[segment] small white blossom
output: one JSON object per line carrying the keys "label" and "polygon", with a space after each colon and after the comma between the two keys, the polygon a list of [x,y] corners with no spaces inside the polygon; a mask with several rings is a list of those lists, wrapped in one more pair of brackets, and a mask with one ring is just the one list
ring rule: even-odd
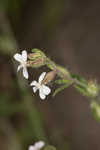
{"label": "small white blossom", "polygon": [[22,67],[23,69],[23,76],[27,79],[28,79],[28,75],[27,66],[26,67],[27,63],[27,52],[28,51],[24,50],[23,49],[22,54],[15,53],[17,54],[14,55],[14,59],[20,63],[20,64],[17,69],[17,73]]}
{"label": "small white blossom", "polygon": [[42,141],[38,141],[40,142],[37,142],[33,145],[29,146],[29,149],[27,150],[39,150],[46,144]]}
{"label": "small white blossom", "polygon": [[46,72],[43,72],[40,76],[38,82],[36,81],[32,81],[30,85],[30,86],[34,86],[33,89],[34,94],[38,89],[39,91],[39,95],[41,99],[45,99],[47,94],[48,96],[51,92],[51,89],[47,86],[42,83],[43,80],[46,74]]}

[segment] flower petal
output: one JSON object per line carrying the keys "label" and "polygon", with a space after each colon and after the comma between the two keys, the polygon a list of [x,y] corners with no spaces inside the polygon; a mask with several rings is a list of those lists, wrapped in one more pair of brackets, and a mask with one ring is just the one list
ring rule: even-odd
{"label": "flower petal", "polygon": [[46,97],[44,93],[43,92],[42,88],[39,89],[39,94],[40,98],[44,100]]}
{"label": "flower petal", "polygon": [[46,144],[42,141],[38,141],[40,142],[36,142],[34,146],[35,146],[36,149],[40,149]]}
{"label": "flower petal", "polygon": [[33,145],[29,146],[28,150],[36,150],[35,147],[36,146],[31,146]]}
{"label": "flower petal", "polygon": [[45,95],[47,95],[51,93],[51,89],[48,87],[44,85],[42,85],[42,90]]}
{"label": "flower petal", "polygon": [[23,49],[22,54],[23,61],[27,61],[27,52],[28,51],[24,50]]}
{"label": "flower petal", "polygon": [[38,82],[36,81],[32,81],[30,85],[31,86],[36,86],[37,87]]}
{"label": "flower petal", "polygon": [[26,67],[23,67],[23,75],[27,80],[28,78],[28,72]]}
{"label": "flower petal", "polygon": [[17,69],[17,72],[24,66],[20,65],[19,65]]}
{"label": "flower petal", "polygon": [[13,56],[14,58],[14,59],[21,63],[23,60],[22,55],[21,55],[17,53]]}
{"label": "flower petal", "polygon": [[41,83],[44,78],[46,74],[46,72],[44,72],[40,75],[39,80],[40,85]]}
{"label": "flower petal", "polygon": [[38,89],[37,87],[33,87],[33,91],[35,94]]}

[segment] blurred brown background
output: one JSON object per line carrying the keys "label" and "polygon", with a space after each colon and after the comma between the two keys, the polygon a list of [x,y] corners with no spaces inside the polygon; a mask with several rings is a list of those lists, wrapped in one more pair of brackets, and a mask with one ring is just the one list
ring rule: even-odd
{"label": "blurred brown background", "polygon": [[[83,76],[87,79],[96,79],[100,82],[99,78],[100,74],[100,10],[100,1],[96,0],[58,0],[4,0],[6,1],[1,0],[0,3],[0,74],[0,144],[1,150],[23,150],[28,149],[28,146],[38,140],[42,139],[46,141],[50,144],[56,146],[58,150],[100,150],[100,123],[97,122],[92,118],[89,105],[89,100],[85,97],[82,96],[75,90],[71,87],[63,91],[54,97],[50,96],[45,101],[41,101],[37,94],[34,98],[32,91],[29,87],[28,83],[23,78],[21,72],[16,76],[16,67],[13,66],[13,54],[27,48],[28,52],[32,48],[38,48],[42,50],[53,60],[57,63],[65,67],[69,68],[70,71]],[[30,70],[31,78],[38,78],[38,76],[43,70]]]}

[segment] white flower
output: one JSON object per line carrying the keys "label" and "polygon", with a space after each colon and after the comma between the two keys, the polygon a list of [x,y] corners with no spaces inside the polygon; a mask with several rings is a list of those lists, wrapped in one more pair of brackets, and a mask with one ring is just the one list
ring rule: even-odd
{"label": "white flower", "polygon": [[39,150],[46,144],[42,141],[38,141],[40,142],[37,142],[33,145],[29,146],[29,149],[27,150]]}
{"label": "white flower", "polygon": [[38,82],[36,81],[32,81],[30,85],[30,86],[34,86],[33,89],[34,94],[37,90],[39,90],[39,94],[41,99],[45,99],[47,94],[48,96],[51,92],[51,89],[47,86],[42,83],[43,80],[46,74],[46,72],[43,72],[40,76]]}
{"label": "white flower", "polygon": [[17,53],[14,55],[14,59],[20,63],[20,64],[17,69],[17,73],[22,67],[23,69],[23,75],[27,80],[28,78],[28,73],[26,65],[27,65],[27,52],[28,51],[24,50],[22,51],[22,55]]}

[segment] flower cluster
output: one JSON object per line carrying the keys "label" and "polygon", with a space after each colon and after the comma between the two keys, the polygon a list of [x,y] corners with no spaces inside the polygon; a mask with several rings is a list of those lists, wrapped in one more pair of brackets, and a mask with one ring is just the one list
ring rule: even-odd
{"label": "flower cluster", "polygon": [[[51,89],[47,86],[49,82],[51,82],[54,78],[56,74],[58,76],[57,80],[55,80],[55,82],[58,86],[58,88],[54,90],[53,96],[72,85],[75,89],[83,95],[86,96],[94,102],[97,102],[91,104],[91,109],[93,110],[94,114],[99,121],[100,119],[100,103],[99,99],[100,91],[100,86],[98,85],[96,80],[90,80],[88,81],[82,77],[72,73],[67,69],[57,64],[44,54],[41,50],[37,49],[32,49],[32,52],[28,54],[26,50],[23,50],[21,55],[17,53],[14,55],[14,59],[20,63],[17,70],[18,72],[21,68],[23,71],[23,75],[27,80],[29,77],[28,71],[27,67],[38,68],[45,65],[45,66],[51,70],[51,71],[46,74],[46,72],[43,72],[40,76],[37,82],[33,80],[30,84],[30,86],[32,86],[33,91],[35,94],[38,89],[39,91],[39,95],[42,100],[44,100],[48,94],[49,95],[51,93]],[[98,115],[95,115],[96,114]]]}
{"label": "flower cluster", "polygon": [[[33,89],[34,94],[38,89],[39,91],[39,95],[41,99],[45,99],[47,95],[49,95],[51,93],[51,89],[47,86],[46,85],[45,86],[46,82],[42,82],[45,80],[46,72],[43,72],[40,76],[38,82],[36,81],[32,81],[30,85],[30,86],[34,86]],[[17,53],[14,55],[14,59],[20,63],[20,64],[17,69],[17,73],[22,67],[23,71],[23,75],[27,80],[29,77],[29,76],[27,68],[29,65],[28,61],[27,58],[28,60],[28,55],[26,50],[24,50],[23,49],[22,54]]]}

